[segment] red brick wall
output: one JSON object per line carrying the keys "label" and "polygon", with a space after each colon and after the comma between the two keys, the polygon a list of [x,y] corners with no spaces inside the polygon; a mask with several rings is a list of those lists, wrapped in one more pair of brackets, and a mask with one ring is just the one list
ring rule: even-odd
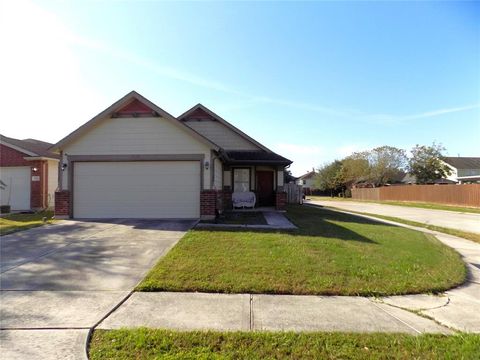
{"label": "red brick wall", "polygon": [[286,193],[284,192],[276,192],[276,203],[275,201],[276,209],[279,210],[284,210],[286,206]]}
{"label": "red brick wall", "polygon": [[69,216],[69,212],[70,192],[67,190],[62,190],[64,191],[59,191],[55,192],[55,216]]}
{"label": "red brick wall", "polygon": [[31,161],[24,160],[24,157],[29,155],[20,152],[16,150],[6,146],[0,143],[0,166],[31,166]]}
{"label": "red brick wall", "polygon": [[[48,170],[47,161],[28,161],[23,158],[30,155],[28,155],[4,145],[0,143],[0,166],[6,167],[23,166],[29,166],[31,169],[31,190],[30,207],[33,209],[40,209],[47,206],[47,202],[48,190],[47,186],[48,182]],[[39,176],[39,181],[32,181],[32,176]],[[34,167],[38,170],[36,172],[32,171]]]}
{"label": "red brick wall", "polygon": [[201,217],[214,217],[216,214],[217,190],[202,190],[200,196],[200,213]]}
{"label": "red brick wall", "polygon": [[[47,166],[46,161],[29,161],[29,165],[31,166],[31,209],[38,209],[46,207],[46,199],[48,195],[47,182]],[[37,176],[40,178],[39,181],[33,181],[33,176]],[[37,170],[35,173],[32,168],[36,168]]]}

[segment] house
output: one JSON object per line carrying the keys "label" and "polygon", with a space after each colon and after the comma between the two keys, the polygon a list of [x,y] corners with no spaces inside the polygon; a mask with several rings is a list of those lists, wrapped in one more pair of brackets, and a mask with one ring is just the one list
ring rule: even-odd
{"label": "house", "polygon": [[85,218],[214,218],[216,213],[232,207],[232,193],[251,192],[256,195],[256,206],[284,207],[286,195],[283,191],[284,169],[291,161],[273,152],[232,125],[200,103],[176,118],[134,91],[132,91],[56,144],[52,148],[61,158],[59,190],[56,194],[55,207],[56,216]]}
{"label": "house", "polygon": [[0,201],[1,205],[10,205],[11,210],[36,210],[48,208],[53,208],[55,191],[58,185],[58,168],[59,156],[48,149],[53,145],[39,140],[31,139],[20,140],[0,135],[0,179],[5,185],[0,191]]}
{"label": "house", "polygon": [[[480,157],[441,157],[442,162],[449,167],[452,173],[444,178],[437,179],[431,183],[436,184],[442,185],[444,184],[471,183],[476,183],[480,182]],[[403,184],[416,184],[416,176],[406,173],[400,182]]]}
{"label": "house", "polygon": [[316,174],[315,169],[311,169],[313,170],[303,175],[298,178],[297,179],[296,183],[303,186],[304,194],[309,195],[311,195],[313,191],[317,189],[317,187],[315,183],[315,176]]}
{"label": "house", "polygon": [[447,179],[452,181],[461,183],[470,182],[480,182],[480,157],[443,157],[442,160],[453,172],[448,176],[447,175]]}

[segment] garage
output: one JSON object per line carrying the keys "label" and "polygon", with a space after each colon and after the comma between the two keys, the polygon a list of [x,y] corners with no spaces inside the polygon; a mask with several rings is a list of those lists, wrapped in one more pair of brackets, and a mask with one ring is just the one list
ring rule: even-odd
{"label": "garage", "polygon": [[73,162],[73,217],[79,218],[200,218],[200,161],[113,161],[111,162]]}
{"label": "garage", "polygon": [[28,210],[31,208],[30,199],[31,186],[30,175],[31,170],[29,166],[21,166],[17,167],[0,167],[0,179],[6,186],[0,190],[0,203],[3,205],[10,205],[12,210]]}

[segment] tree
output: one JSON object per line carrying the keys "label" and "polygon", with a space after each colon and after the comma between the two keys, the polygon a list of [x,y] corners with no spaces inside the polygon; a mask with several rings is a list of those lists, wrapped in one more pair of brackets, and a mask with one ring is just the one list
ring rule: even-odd
{"label": "tree", "polygon": [[384,185],[388,183],[393,182],[399,178],[406,166],[408,161],[405,152],[405,150],[390,146],[381,146],[383,147],[378,147],[368,152],[369,168],[369,180],[376,185]]}
{"label": "tree", "polygon": [[324,165],[317,169],[317,173],[315,177],[315,183],[318,188],[323,191],[330,191],[332,197],[334,194],[334,192],[338,192],[342,190],[341,174],[342,162],[337,160],[334,161],[334,162]]}
{"label": "tree", "polygon": [[296,179],[292,174],[291,170],[287,169],[284,172],[284,183],[287,184],[292,183],[290,182],[295,182]]}
{"label": "tree", "polygon": [[408,163],[408,172],[416,177],[417,183],[422,184],[430,183],[438,179],[443,178],[451,174],[451,169],[441,160],[442,156],[442,152],[446,150],[442,145],[433,143],[431,146],[419,145],[417,144],[411,151],[412,155]]}
{"label": "tree", "polygon": [[370,169],[370,165],[368,159],[368,152],[357,152],[347,157],[342,160],[342,167],[340,173],[340,178],[343,185],[348,189],[354,184],[361,181],[365,181],[369,180]]}

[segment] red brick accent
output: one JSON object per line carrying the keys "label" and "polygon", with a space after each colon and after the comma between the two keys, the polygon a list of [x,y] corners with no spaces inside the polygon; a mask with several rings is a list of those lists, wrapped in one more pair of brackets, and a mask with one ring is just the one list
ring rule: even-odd
{"label": "red brick accent", "polygon": [[286,193],[284,192],[276,192],[276,199],[275,203],[277,211],[278,210],[284,210],[286,206]]}
{"label": "red brick accent", "polygon": [[[4,167],[25,166],[29,166],[31,169],[31,192],[30,207],[33,209],[41,209],[47,207],[47,202],[48,190],[47,186],[48,180],[48,167],[46,161],[28,161],[23,158],[31,155],[29,155],[16,150],[2,144],[0,144],[0,166]],[[39,181],[33,181],[33,176],[39,176]],[[33,172],[33,168],[37,168],[37,171]]]}
{"label": "red brick accent", "polygon": [[32,162],[24,159],[27,156],[31,156],[21,152],[4,145],[0,143],[0,166],[31,166]]}
{"label": "red brick accent", "polygon": [[213,117],[201,109],[196,109],[188,116],[187,120],[192,119],[213,119]]}
{"label": "red brick accent", "polygon": [[203,190],[200,194],[200,214],[202,218],[211,218],[215,217],[216,213],[217,191],[215,190]]}
{"label": "red brick accent", "polygon": [[150,116],[154,113],[154,110],[149,107],[138,100],[136,99],[126,105],[122,108],[116,111],[116,115],[119,116],[151,115]]}
{"label": "red brick accent", "polygon": [[222,193],[223,195],[223,210],[228,209],[232,209],[233,205],[232,200],[232,192],[230,188],[231,187],[225,187]]}
{"label": "red brick accent", "polygon": [[[46,199],[48,195],[47,182],[47,176],[46,174],[47,170],[47,166],[46,161],[30,161],[29,164],[31,167],[31,209],[40,209],[46,207]],[[33,181],[33,176],[39,177],[39,181]],[[38,171],[32,171],[35,167]]]}
{"label": "red brick accent", "polygon": [[63,191],[56,191],[55,194],[55,216],[60,216],[62,217],[69,216],[70,191],[66,190],[61,190]]}

